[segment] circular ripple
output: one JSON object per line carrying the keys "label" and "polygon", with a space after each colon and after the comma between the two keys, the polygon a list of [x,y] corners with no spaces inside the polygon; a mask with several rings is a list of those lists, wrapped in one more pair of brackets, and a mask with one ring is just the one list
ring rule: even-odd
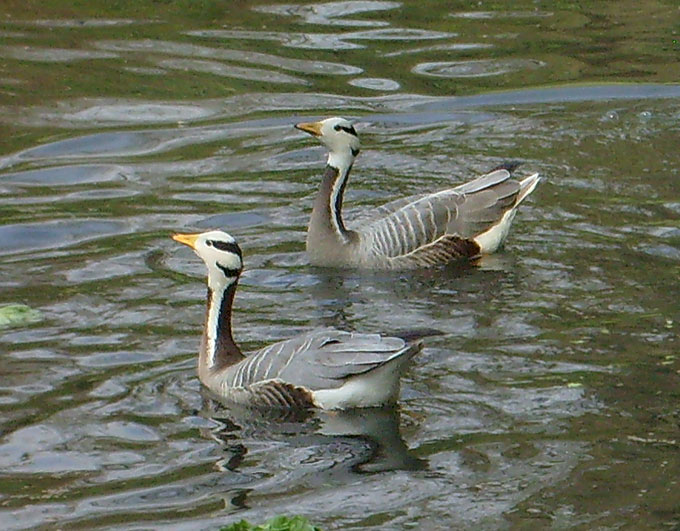
{"label": "circular ripple", "polygon": [[530,69],[531,70],[544,66],[544,62],[528,59],[507,59],[503,60],[485,60],[442,62],[436,62],[420,63],[413,68],[412,72],[432,77],[453,78],[484,77],[489,76],[500,75],[517,71]]}
{"label": "circular ripple", "polygon": [[349,81],[350,85],[357,87],[380,91],[392,91],[400,89],[400,84],[394,80],[383,78],[357,78]]}

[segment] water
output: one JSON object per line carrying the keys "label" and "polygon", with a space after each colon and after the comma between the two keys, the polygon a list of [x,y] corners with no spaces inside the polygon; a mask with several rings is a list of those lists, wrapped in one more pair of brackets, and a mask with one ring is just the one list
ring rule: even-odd
{"label": "water", "polygon": [[[673,528],[680,525],[678,305],[680,262],[680,205],[678,199],[680,88],[677,84],[677,7],[670,2],[618,3],[575,9],[520,1],[507,11],[455,2],[435,7],[416,2],[242,3],[226,12],[221,1],[127,6],[92,1],[78,12],[45,2],[37,19],[29,5],[10,4],[0,24],[0,304],[21,303],[41,311],[41,321],[1,329],[0,528],[212,529],[242,518],[257,522],[278,514],[303,514],[326,529]],[[322,324],[370,332],[429,326],[440,330],[405,376],[399,409],[271,418],[226,407],[204,397],[195,375],[195,356],[203,318],[204,270],[197,258],[168,238],[171,231],[216,228],[231,231],[244,248],[246,269],[236,303],[235,331],[244,348],[252,349]],[[305,227],[324,161],[322,147],[290,126],[297,121],[336,114],[354,118],[364,145],[346,194],[347,218],[395,197],[458,184],[507,160],[522,160],[521,174],[539,170],[546,178],[518,215],[506,249],[479,266],[400,274],[325,271],[308,267],[304,253]]]}

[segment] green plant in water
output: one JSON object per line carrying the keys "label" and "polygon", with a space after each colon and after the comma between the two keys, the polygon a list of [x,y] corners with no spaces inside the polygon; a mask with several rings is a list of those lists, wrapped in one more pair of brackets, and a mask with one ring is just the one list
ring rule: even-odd
{"label": "green plant in water", "polygon": [[219,531],[323,531],[319,527],[312,525],[307,518],[300,516],[286,517],[288,516],[278,516],[260,525],[255,525],[243,520],[236,522],[224,527]]}
{"label": "green plant in water", "polygon": [[42,319],[42,315],[40,311],[31,308],[23,304],[11,304],[0,307],[0,328],[6,328],[15,326],[19,326],[39,321]]}

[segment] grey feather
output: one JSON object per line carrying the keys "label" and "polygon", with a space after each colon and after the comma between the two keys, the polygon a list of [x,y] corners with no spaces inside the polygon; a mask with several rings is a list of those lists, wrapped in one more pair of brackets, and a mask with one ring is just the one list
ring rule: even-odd
{"label": "grey feather", "polygon": [[422,349],[420,343],[409,343],[399,337],[386,337],[375,334],[360,334],[331,329],[318,329],[291,339],[275,343],[250,355],[240,363],[224,370],[220,377],[229,388],[247,388],[263,381],[275,380],[310,391],[341,387],[350,377],[367,372],[403,357],[405,361]]}
{"label": "grey feather", "polygon": [[308,229],[306,246],[310,261],[313,265],[383,269],[404,269],[439,265],[455,259],[472,258],[486,252],[494,252],[506,237],[516,209],[524,198],[534,189],[539,179],[537,174],[520,181],[513,179],[507,168],[515,168],[516,164],[505,165],[471,181],[436,193],[420,194],[390,202],[367,212],[354,223],[346,225],[341,214],[342,196],[359,147],[358,137],[343,134],[333,127],[346,122],[340,118],[330,118],[314,124],[298,124],[302,130],[309,132],[321,140],[329,150],[327,168],[314,204]]}

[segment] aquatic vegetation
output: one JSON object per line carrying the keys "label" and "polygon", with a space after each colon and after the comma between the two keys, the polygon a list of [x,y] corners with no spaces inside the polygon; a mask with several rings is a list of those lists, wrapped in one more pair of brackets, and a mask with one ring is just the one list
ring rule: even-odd
{"label": "aquatic vegetation", "polygon": [[260,525],[255,525],[243,520],[234,523],[220,529],[220,531],[321,531],[321,528],[315,526],[310,523],[307,518],[300,516],[286,517],[288,516],[277,516]]}
{"label": "aquatic vegetation", "polygon": [[19,326],[40,321],[42,318],[42,313],[23,304],[11,304],[0,307],[0,328],[6,328],[15,326]]}

